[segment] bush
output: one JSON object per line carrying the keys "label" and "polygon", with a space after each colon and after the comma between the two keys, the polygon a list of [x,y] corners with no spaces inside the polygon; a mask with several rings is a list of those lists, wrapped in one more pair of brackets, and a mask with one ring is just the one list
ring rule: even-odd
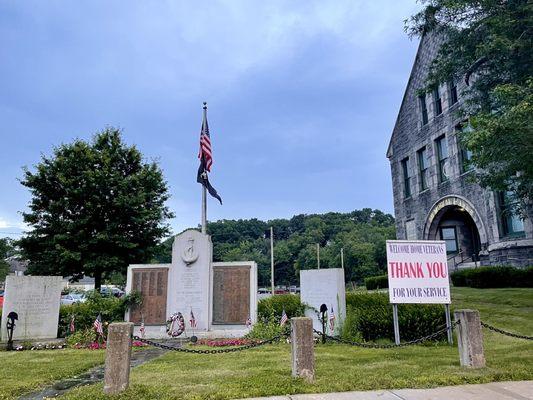
{"label": "bush", "polygon": [[87,301],[83,303],[77,303],[70,305],[61,305],[60,310],[58,333],[58,337],[65,337],[68,332],[71,317],[74,316],[74,320],[76,332],[88,329],[92,329],[95,320],[100,313],[106,335],[107,323],[123,321],[125,312],[128,305],[128,298],[102,297],[98,292],[94,291],[89,293]]}
{"label": "bush", "polygon": [[86,347],[97,341],[97,335],[94,329],[90,328],[78,330],[71,335],[67,337],[66,341],[69,347]]}
{"label": "bush", "polygon": [[493,288],[516,287],[533,287],[533,267],[524,268],[520,268],[504,266],[489,266],[470,269],[465,269],[453,272],[450,276],[454,286],[464,286],[476,288]]}
{"label": "bush", "polygon": [[[394,340],[393,319],[392,306],[389,302],[388,293],[376,293],[360,292],[358,293],[348,293],[346,297],[347,305],[347,316],[343,326],[342,337],[348,340],[356,340],[372,341],[383,339]],[[445,325],[445,317],[444,306],[438,305],[399,304],[398,309],[398,315],[401,339],[405,341],[416,339],[433,333]]]}
{"label": "bush", "polygon": [[254,323],[252,330],[244,337],[250,339],[263,339],[261,340],[270,339],[281,334],[289,333],[290,329],[290,324],[288,323],[281,327],[277,320],[273,319],[268,319],[264,321],[258,321],[255,325]]}
{"label": "bush", "polygon": [[371,290],[388,288],[388,275],[378,275],[380,276],[375,276],[369,277],[364,279],[365,285],[367,290]]}
{"label": "bush", "polygon": [[276,295],[260,300],[258,304],[258,321],[273,320],[279,322],[284,309],[289,318],[302,316],[304,315],[305,307],[300,301],[300,295],[286,294],[284,295]]}

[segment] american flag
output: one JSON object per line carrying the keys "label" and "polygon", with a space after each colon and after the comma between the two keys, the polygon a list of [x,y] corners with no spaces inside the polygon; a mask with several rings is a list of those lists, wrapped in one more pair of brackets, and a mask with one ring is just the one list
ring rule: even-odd
{"label": "american flag", "polygon": [[[210,137],[208,123],[204,112],[204,118],[202,122],[202,125],[200,139],[200,148],[198,158],[201,159],[203,158],[205,163],[205,171],[210,172],[213,161],[212,157],[212,153]],[[204,102],[204,110],[207,108]]]}
{"label": "american flag", "polygon": [[93,326],[96,332],[97,333],[102,336],[103,336],[103,327],[102,323],[101,314],[98,314],[98,315],[93,324]]}
{"label": "american flag", "polygon": [[205,102],[203,109],[204,109],[200,140],[200,147],[198,156],[200,160],[200,163],[197,174],[197,182],[203,185],[210,195],[219,200],[220,204],[222,204],[222,199],[216,190],[209,181],[208,174],[211,170],[211,167],[213,163],[211,143],[207,119],[207,106]]}
{"label": "american flag", "polygon": [[197,322],[196,320],[193,312],[191,308],[190,316],[190,320],[189,320],[191,328],[196,328],[197,326]]}
{"label": "american flag", "polygon": [[284,309],[283,310],[280,322],[280,326],[284,326],[285,324],[288,320],[287,314],[286,313]]}
{"label": "american flag", "polygon": [[71,334],[75,332],[75,317],[76,316],[72,315],[70,320],[69,329],[69,330]]}
{"label": "american flag", "polygon": [[248,329],[249,328],[252,326],[252,321],[250,315],[246,321],[246,325]]}
{"label": "american flag", "polygon": [[330,331],[332,332],[334,331],[335,323],[335,316],[334,311],[332,306],[331,309],[329,317],[329,323]]}

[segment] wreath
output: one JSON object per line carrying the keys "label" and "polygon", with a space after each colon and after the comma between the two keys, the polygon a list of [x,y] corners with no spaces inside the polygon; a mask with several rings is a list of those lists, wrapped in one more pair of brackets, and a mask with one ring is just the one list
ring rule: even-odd
{"label": "wreath", "polygon": [[185,330],[185,323],[183,315],[179,312],[173,314],[167,319],[166,324],[166,331],[169,336],[173,337],[177,337],[181,335]]}

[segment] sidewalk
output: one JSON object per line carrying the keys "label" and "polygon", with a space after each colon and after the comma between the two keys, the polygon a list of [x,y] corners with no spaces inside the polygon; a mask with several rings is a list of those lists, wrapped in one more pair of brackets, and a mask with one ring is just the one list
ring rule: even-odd
{"label": "sidewalk", "polygon": [[310,394],[289,395],[258,398],[247,400],[451,400],[533,400],[533,381],[510,381],[508,382],[496,382],[485,384],[451,386],[428,389],[400,389],[334,393]]}

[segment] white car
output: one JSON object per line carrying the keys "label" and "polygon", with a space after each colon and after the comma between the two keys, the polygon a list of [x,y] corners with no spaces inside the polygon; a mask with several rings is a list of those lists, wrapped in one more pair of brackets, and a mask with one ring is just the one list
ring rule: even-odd
{"label": "white car", "polygon": [[61,296],[61,304],[64,305],[69,305],[77,303],[82,303],[86,301],[87,299],[85,295],[83,294],[73,293],[72,293],[65,295]]}

